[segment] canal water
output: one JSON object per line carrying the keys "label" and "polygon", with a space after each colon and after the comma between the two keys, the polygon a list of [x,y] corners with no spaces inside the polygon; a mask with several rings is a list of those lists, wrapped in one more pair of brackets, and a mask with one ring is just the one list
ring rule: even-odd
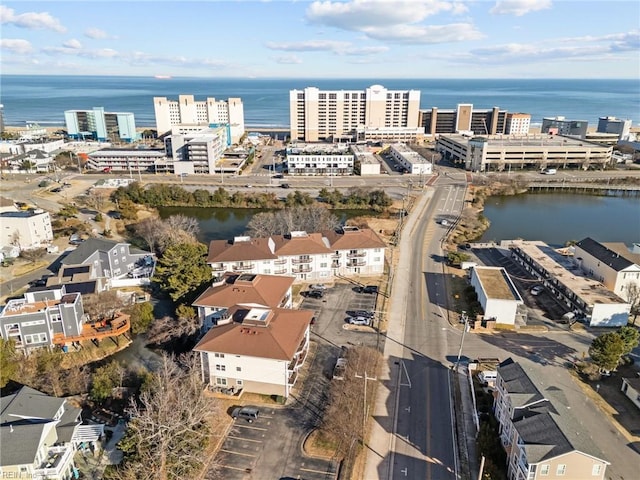
{"label": "canal water", "polygon": [[511,196],[500,196],[490,197],[486,199],[484,214],[491,222],[490,228],[480,238],[481,242],[497,241],[519,238],[529,240],[540,240],[552,245],[564,245],[567,241],[574,240],[578,241],[588,236],[602,242],[622,242],[629,245],[640,241],[640,199],[632,197],[615,197],[543,193],[545,194],[526,194]]}

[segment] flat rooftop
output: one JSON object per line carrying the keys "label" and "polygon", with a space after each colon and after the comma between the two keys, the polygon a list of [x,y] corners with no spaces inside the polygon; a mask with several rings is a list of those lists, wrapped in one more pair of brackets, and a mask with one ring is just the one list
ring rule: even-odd
{"label": "flat rooftop", "polygon": [[54,307],[62,303],[73,303],[76,299],[78,294],[74,293],[64,295],[61,299],[55,299],[28,303],[23,299],[16,299],[9,301],[2,311],[2,316],[22,315],[35,313],[46,310],[48,308]]}
{"label": "flat rooftop", "polygon": [[573,147],[596,146],[602,148],[607,148],[597,143],[577,138],[567,136],[543,134],[523,135],[484,135],[471,137],[457,134],[449,135],[445,135],[440,136],[465,145],[472,139],[484,139],[490,146],[498,146],[515,147],[519,146],[538,147]]}
{"label": "flat rooftop", "polygon": [[316,143],[312,144],[302,143],[297,143],[295,144],[291,144],[287,149],[287,154],[298,155],[310,154],[325,155],[348,154],[350,153],[350,144],[330,143]]}
{"label": "flat rooftop", "polygon": [[545,270],[560,283],[573,292],[587,305],[604,304],[626,304],[624,300],[612,292],[599,282],[585,276],[580,267],[573,262],[571,255],[564,255],[542,241],[531,241],[515,240],[510,243],[510,247],[517,247],[532,260]]}
{"label": "flat rooftop", "polygon": [[522,301],[521,297],[514,288],[506,272],[503,268],[487,267],[474,267],[474,270],[481,283],[483,288],[487,294],[488,298],[495,299],[511,300]]}

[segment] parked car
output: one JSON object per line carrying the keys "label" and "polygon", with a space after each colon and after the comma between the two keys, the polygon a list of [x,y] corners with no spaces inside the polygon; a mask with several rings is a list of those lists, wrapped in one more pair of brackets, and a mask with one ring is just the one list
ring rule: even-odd
{"label": "parked car", "polygon": [[449,226],[450,224],[450,222],[448,220],[444,219],[443,218],[440,222],[441,225],[444,226]]}
{"label": "parked car", "polygon": [[347,360],[347,359],[343,357],[339,357],[341,358],[338,358],[335,366],[333,372],[333,379],[338,380],[344,380],[344,375],[346,370]]}
{"label": "parked car", "polygon": [[309,286],[310,291],[311,290],[326,290],[328,287],[324,284],[313,284]]}
{"label": "parked car", "polygon": [[69,244],[74,245],[78,245],[83,242],[83,240],[79,234],[72,234],[69,239]]}
{"label": "parked car", "polygon": [[530,289],[530,293],[535,296],[539,295],[544,289],[545,288],[541,285],[535,285]]}
{"label": "parked car", "polygon": [[52,189],[49,191],[53,193],[59,193],[63,191],[62,187],[57,187]]}
{"label": "parked car", "polygon": [[554,175],[557,173],[557,169],[553,168],[547,168],[541,171],[542,174],[550,175]]}
{"label": "parked car", "polygon": [[375,312],[363,310],[354,310],[356,311],[352,311],[346,312],[351,315],[349,316],[356,317],[372,318],[375,316]]}
{"label": "parked car", "polygon": [[365,286],[361,286],[356,290],[361,293],[373,294],[377,294],[378,292],[378,286],[374,285],[369,285]]}
{"label": "parked car", "polygon": [[281,183],[281,188],[287,189],[291,187],[290,186],[288,183],[283,183],[282,185]]}
{"label": "parked car", "polygon": [[234,408],[231,415],[234,420],[238,419],[238,418],[246,420],[248,423],[252,423],[258,419],[259,415],[259,408],[250,406],[246,406],[244,407],[238,407]]}
{"label": "parked car", "polygon": [[352,325],[367,326],[369,326],[371,322],[371,318],[361,317],[347,317],[347,322]]}
{"label": "parked car", "polygon": [[311,290],[306,292],[306,296],[309,298],[323,298],[324,296],[324,291],[320,290]]}
{"label": "parked car", "polygon": [[41,287],[46,286],[47,281],[46,278],[39,278],[41,279],[36,279],[29,282],[28,284],[32,287]]}

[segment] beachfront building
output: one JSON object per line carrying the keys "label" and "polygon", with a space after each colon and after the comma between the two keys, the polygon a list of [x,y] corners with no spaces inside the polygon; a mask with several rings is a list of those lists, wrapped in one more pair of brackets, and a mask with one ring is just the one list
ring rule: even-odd
{"label": "beachfront building", "polygon": [[484,312],[483,317],[484,321],[493,321],[498,324],[515,325],[517,315],[519,306],[524,304],[522,299],[515,286],[504,268],[500,267],[486,267],[476,266],[471,268],[470,284],[474,289]]}
{"label": "beachfront building", "polygon": [[391,145],[389,153],[398,164],[402,168],[409,174],[430,175],[433,167],[432,163],[417,152],[413,150],[404,143],[398,143]]}
{"label": "beachfront building", "polygon": [[49,213],[41,209],[19,210],[7,210],[0,213],[0,248],[4,247],[13,246],[17,247],[22,251],[47,246],[53,239],[53,235],[50,216]]}
{"label": "beachfront building", "polygon": [[174,173],[179,175],[184,174],[214,174],[227,146],[227,135],[228,131],[226,127],[204,128],[193,126],[174,126],[171,130],[171,134],[165,137],[165,149]]}
{"label": "beachfront building", "polygon": [[220,390],[226,393],[236,394],[241,391],[269,395],[288,397],[299,376],[299,371],[305,363],[309,349],[310,326],[313,315],[312,311],[240,305],[236,305],[227,310],[228,318],[209,330],[193,350],[200,353],[202,380],[212,390]]}
{"label": "beachfront building", "polygon": [[227,132],[225,139],[234,144],[239,143],[241,138],[245,133],[243,104],[240,98],[230,98],[225,101],[209,97],[203,101],[196,101],[193,95],[179,95],[178,100],[169,100],[165,97],[153,97],[157,132],[160,136],[172,131],[173,127],[180,126],[198,126],[200,131],[206,127],[224,127]]}
{"label": "beachfront building", "polygon": [[337,144],[328,143],[314,144],[292,143],[286,149],[285,167],[290,175],[296,176],[301,175],[312,176],[317,175],[340,176],[353,175],[354,160],[355,156],[351,151],[349,144],[335,143]]}
{"label": "beachfront building", "polygon": [[434,136],[440,134],[452,134],[459,133],[485,135],[503,134],[506,133],[506,125],[507,111],[501,110],[498,106],[491,109],[474,109],[472,104],[458,104],[456,109],[440,109],[436,107],[419,111],[418,126],[424,128],[424,134],[428,136]]}
{"label": "beachfront building", "polygon": [[530,130],[531,122],[531,115],[527,113],[513,113],[509,112],[511,113],[507,113],[506,120],[506,124],[505,133],[508,135],[528,135]]}
{"label": "beachfront building", "polygon": [[144,173],[154,173],[167,170],[167,159],[165,151],[161,150],[147,149],[115,149],[107,148],[92,152],[87,155],[86,169],[103,172],[125,172],[132,176]]}
{"label": "beachfront building", "polygon": [[26,386],[22,386],[17,392],[3,396],[0,400],[0,443],[2,447],[0,458],[0,477],[8,479],[33,479],[68,480],[79,477],[79,472],[74,463],[74,456],[79,448],[86,448],[97,452],[100,448],[100,440],[104,433],[104,424],[82,425],[81,408],[71,406],[65,399],[50,396]]}
{"label": "beachfront building", "polygon": [[302,231],[262,238],[254,238],[247,236],[236,237],[231,240],[214,240],[210,243],[207,261],[216,276],[228,271],[258,274],[295,276],[296,281],[331,281],[335,276],[376,275],[383,273],[386,245],[372,229],[344,226],[330,231],[311,233]]}
{"label": "beachfront building", "polygon": [[568,136],[544,134],[523,136],[515,135],[510,136],[498,135],[468,137],[464,135],[440,135],[435,146],[445,159],[464,166],[466,170],[477,172],[500,171],[510,171],[514,169],[532,169],[543,170],[549,167],[558,168],[572,167],[586,170],[590,168],[602,169],[611,163],[613,150],[611,146],[602,145]]}
{"label": "beachfront building", "polygon": [[[292,141],[317,142],[321,140],[339,140],[344,139],[353,140],[361,134],[360,140],[367,140],[367,131],[371,131],[370,135],[384,137],[385,133],[398,136],[403,128],[409,132],[418,130],[418,114],[420,103],[420,90],[388,90],[380,85],[374,85],[362,90],[321,90],[316,87],[308,87],[302,90],[290,90],[290,125]],[[376,130],[379,135],[375,135]]]}
{"label": "beachfront building", "polygon": [[91,110],[68,110],[64,112],[67,134],[69,138],[77,140],[92,139],[102,142],[109,141],[133,142],[139,138],[135,124],[134,114],[129,112],[105,112],[104,107],[95,107]]}
{"label": "beachfront building", "polygon": [[586,275],[600,282],[615,294],[628,301],[632,302],[635,289],[640,289],[640,254],[631,252],[624,243],[601,243],[588,237],[575,244],[573,260]]}
{"label": "beachfront building", "polygon": [[588,325],[594,327],[619,327],[627,325],[630,309],[630,304],[607,288],[599,281],[588,277],[569,255],[564,255],[540,241],[513,240],[508,244],[513,259],[535,278],[566,307],[568,313],[573,313],[576,318],[584,318]]}
{"label": "beachfront building", "polygon": [[580,429],[570,410],[566,404],[566,396],[561,387],[548,387],[545,379],[544,395],[538,388],[531,375],[518,363],[509,358],[497,365],[497,374],[494,413],[499,425],[500,439],[507,455],[507,479],[512,480],[544,480],[548,479],[581,480],[589,479],[602,480],[606,479],[605,472],[609,462],[601,458],[601,453],[595,447],[588,434]]}
{"label": "beachfront building", "polygon": [[541,133],[568,136],[579,138],[584,138],[588,130],[588,122],[584,120],[568,120],[563,116],[559,116],[555,117],[544,117],[541,128]]}
{"label": "beachfront building", "polygon": [[608,116],[600,117],[598,122],[597,131],[599,133],[617,134],[619,140],[629,140],[632,123],[630,119],[625,120],[617,119],[616,117]]}
{"label": "beachfront building", "polygon": [[226,272],[221,277],[216,277],[213,283],[191,304],[197,309],[202,329],[207,332],[211,327],[229,319],[229,309],[235,305],[248,305],[263,308],[292,308],[292,297],[291,288],[295,277],[275,275],[264,275]]}

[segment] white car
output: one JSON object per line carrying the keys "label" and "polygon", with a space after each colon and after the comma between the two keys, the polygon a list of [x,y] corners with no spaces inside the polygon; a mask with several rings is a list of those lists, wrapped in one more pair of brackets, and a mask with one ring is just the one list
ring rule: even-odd
{"label": "white car", "polygon": [[334,368],[333,375],[333,379],[338,380],[344,380],[344,376],[346,368],[347,363],[347,359],[343,357],[340,358],[339,357]]}
{"label": "white car", "polygon": [[539,295],[544,289],[544,287],[540,285],[535,285],[530,289],[530,293],[535,296]]}
{"label": "white car", "polygon": [[371,319],[364,317],[347,317],[347,322],[352,325],[369,326],[371,321]]}
{"label": "white car", "polygon": [[313,284],[309,286],[310,291],[311,290],[326,290],[328,287],[324,284]]}

